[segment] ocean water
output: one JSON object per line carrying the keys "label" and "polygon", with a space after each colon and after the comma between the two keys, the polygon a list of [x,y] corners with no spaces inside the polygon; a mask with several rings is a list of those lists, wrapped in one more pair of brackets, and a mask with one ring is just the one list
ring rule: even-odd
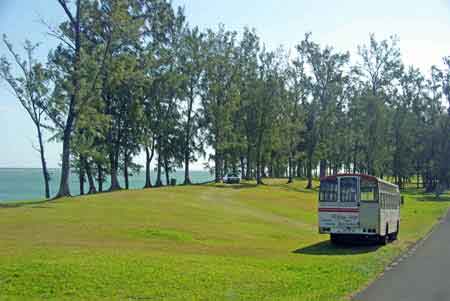
{"label": "ocean water", "polygon": [[[30,200],[42,199],[45,197],[43,179],[41,169],[27,168],[0,168],[0,202],[5,201]],[[191,179],[193,183],[200,183],[213,180],[213,176],[207,171],[191,171]],[[60,173],[60,169],[49,169],[51,179],[50,184],[50,191],[53,196],[56,193],[59,186]],[[129,180],[131,189],[139,189],[143,187],[145,183],[145,172],[131,176]],[[77,174],[72,174],[70,178],[70,187],[72,195],[79,195],[79,183]],[[178,184],[183,183],[184,179],[184,171],[179,170],[171,174],[169,178],[175,178]],[[119,177],[120,184],[124,187],[124,181],[123,177]],[[152,171],[152,182],[154,185],[156,176]],[[109,186],[109,180],[103,186],[105,191]],[[89,190],[86,182],[85,187],[85,191]],[[165,185],[165,177],[163,174],[163,182]]]}

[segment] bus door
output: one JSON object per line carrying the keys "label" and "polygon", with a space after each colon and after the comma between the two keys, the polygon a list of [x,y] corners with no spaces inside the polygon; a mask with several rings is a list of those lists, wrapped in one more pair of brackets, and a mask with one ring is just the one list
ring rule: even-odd
{"label": "bus door", "polygon": [[342,232],[351,233],[359,231],[359,210],[360,212],[359,203],[359,177],[355,176],[343,176],[338,178],[339,184],[339,206],[342,213],[337,217],[340,219],[339,224]]}
{"label": "bus door", "polygon": [[363,233],[372,234],[376,234],[377,232],[379,220],[378,200],[377,195],[378,195],[377,190],[378,190],[376,181],[369,179],[361,179],[360,184],[360,227]]}

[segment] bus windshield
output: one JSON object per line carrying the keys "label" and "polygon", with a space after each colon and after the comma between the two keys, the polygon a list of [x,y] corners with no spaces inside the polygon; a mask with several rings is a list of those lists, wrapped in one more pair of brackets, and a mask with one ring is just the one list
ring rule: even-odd
{"label": "bus windshield", "polygon": [[340,201],[343,202],[356,202],[357,200],[357,179],[353,177],[351,178],[341,178],[340,181]]}
{"label": "bus windshield", "polygon": [[337,180],[325,180],[320,182],[320,189],[319,198],[320,202],[337,202],[338,191],[338,187]]}

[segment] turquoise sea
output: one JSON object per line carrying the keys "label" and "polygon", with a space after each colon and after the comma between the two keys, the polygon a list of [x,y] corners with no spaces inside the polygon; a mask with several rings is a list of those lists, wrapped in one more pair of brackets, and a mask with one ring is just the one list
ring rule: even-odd
{"label": "turquoise sea", "polygon": [[[44,199],[44,187],[41,169],[29,168],[0,168],[0,202],[5,201],[29,200]],[[191,171],[191,180],[195,183],[200,183],[210,181],[214,178],[208,171]],[[55,194],[59,185],[60,169],[50,169],[51,178],[50,185],[51,195]],[[130,188],[139,189],[143,187],[145,183],[145,172],[130,177]],[[70,178],[70,186],[72,195],[79,195],[79,183],[77,174],[72,174]],[[170,175],[170,178],[175,178],[180,185],[184,180],[184,171],[179,170]],[[103,186],[105,190],[110,186],[107,181]],[[155,183],[155,174],[153,171],[152,176],[152,183]],[[124,183],[123,178],[118,178],[123,187]],[[85,187],[85,191],[89,190],[86,182]],[[163,182],[165,185],[165,176],[163,176]]]}

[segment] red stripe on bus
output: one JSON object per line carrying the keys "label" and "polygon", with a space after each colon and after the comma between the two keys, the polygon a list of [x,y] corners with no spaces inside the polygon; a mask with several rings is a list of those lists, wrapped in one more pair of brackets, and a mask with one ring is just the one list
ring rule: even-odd
{"label": "red stripe on bus", "polygon": [[359,212],[359,209],[357,208],[319,208],[319,212]]}

